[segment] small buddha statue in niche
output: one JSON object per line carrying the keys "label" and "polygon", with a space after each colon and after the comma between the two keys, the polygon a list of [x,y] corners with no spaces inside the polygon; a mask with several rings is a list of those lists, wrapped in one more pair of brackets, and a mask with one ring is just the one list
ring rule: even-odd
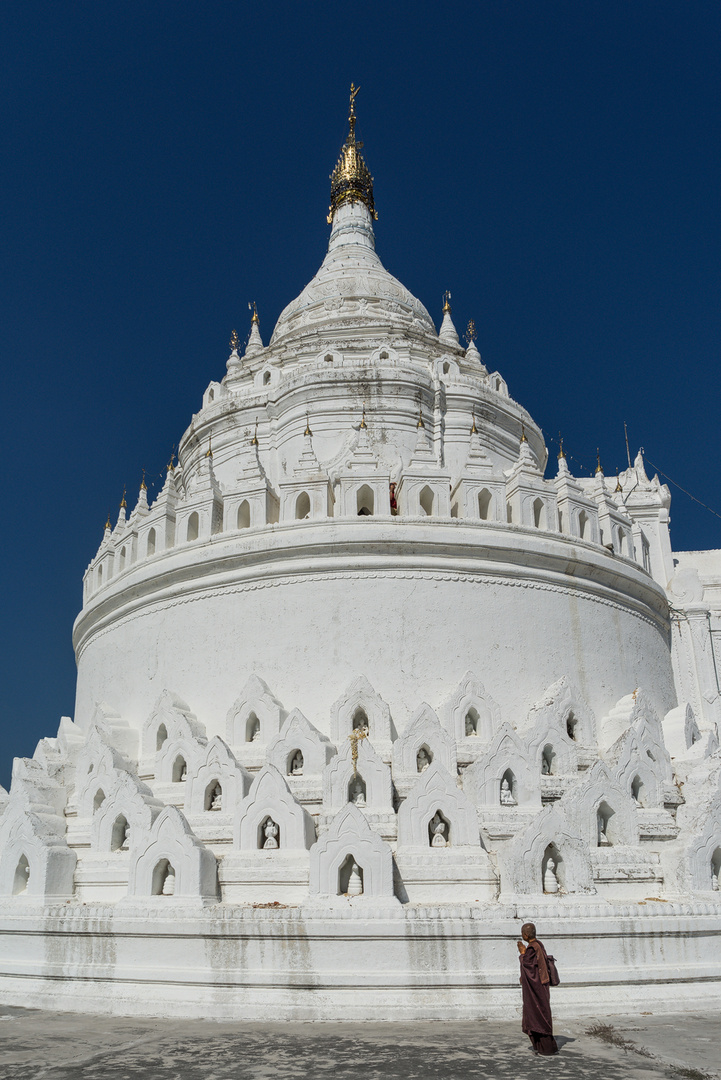
{"label": "small buddha statue in niche", "polygon": [[30,875],[30,865],[26,862],[20,869],[21,881],[20,883],[21,887],[17,889],[16,895],[18,895],[26,892],[28,888]]}
{"label": "small buddha statue in niche", "polygon": [[500,796],[500,803],[504,806],[513,806],[517,805],[517,802],[513,795],[513,793],[510,785],[508,779],[504,778],[501,783]]}
{"label": "small buddha statue in niche", "polygon": [[355,805],[361,807],[366,807],[366,800],[362,782],[360,777],[356,776],[351,784],[350,793],[350,801]]}
{"label": "small buddha statue in niche", "polygon": [[358,733],[366,737],[369,735],[369,725],[367,719],[364,717],[358,717],[353,724],[353,731]]}
{"label": "small buddha statue in niche", "polygon": [[162,896],[173,896],[175,892],[176,882],[175,872],[172,866],[168,866],[163,883],[162,890]]}
{"label": "small buddha statue in niche", "polygon": [[256,718],[253,724],[251,731],[251,741],[254,742],[259,741],[261,736],[260,721]]}
{"label": "small buddha statue in niche", "polygon": [[541,764],[542,766],[542,775],[550,775],[550,764],[547,757],[543,756]]}
{"label": "small buddha statue in niche", "polygon": [[477,732],[475,723],[472,716],[468,714],[465,719],[465,733],[466,737],[477,736]]}
{"label": "small buddha statue in niche", "polygon": [[603,814],[599,814],[597,819],[598,823],[598,846],[611,846],[611,842],[607,834],[607,821]]}
{"label": "small buddha statue in niche", "polygon": [[549,858],[543,878],[543,893],[554,894],[559,892],[559,885],[556,873],[556,865],[553,859]]}
{"label": "small buddha statue in niche", "polygon": [[209,809],[212,811],[218,811],[222,810],[222,786],[217,782],[211,793],[211,800]]}
{"label": "small buddha statue in niche", "polygon": [[352,865],[348,883],[347,894],[350,896],[361,895],[363,892],[363,882],[358,864],[354,861]]}
{"label": "small buddha statue in niche", "polygon": [[127,820],[123,828],[123,834],[120,845],[120,850],[124,851],[129,849],[130,829],[129,822],[128,824]]}
{"label": "small buddha statue in niche", "polygon": [[264,825],[264,831],[265,841],[263,847],[266,850],[278,849],[279,846],[278,841],[279,827],[273,820],[269,818]]}
{"label": "small buddha statue in niche", "polygon": [[185,782],[187,779],[187,763],[183,762],[180,773],[179,780],[181,782]]}
{"label": "small buddha statue in niche", "polygon": [[421,747],[418,752],[417,757],[417,769],[418,773],[424,772],[429,766],[431,762],[430,756],[424,747]]}
{"label": "small buddha statue in niche", "polygon": [[448,846],[447,829],[446,823],[437,812],[431,823],[431,829],[432,835],[431,846],[436,847],[443,847]]}
{"label": "small buddha statue in niche", "polygon": [[298,750],[291,761],[291,775],[298,776],[303,775],[304,761],[302,753]]}
{"label": "small buddha statue in niche", "polygon": [[716,873],[712,866],[711,885],[713,891],[719,891],[720,887],[719,880],[720,875]]}

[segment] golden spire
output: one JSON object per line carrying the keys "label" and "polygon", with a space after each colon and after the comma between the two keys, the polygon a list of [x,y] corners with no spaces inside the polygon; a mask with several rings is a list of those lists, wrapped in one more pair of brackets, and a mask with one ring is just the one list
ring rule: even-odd
{"label": "golden spire", "polygon": [[[252,303],[252,309],[253,313],[251,321],[251,325],[259,325],[259,317],[256,304],[254,300]],[[249,303],[249,307],[251,306]]]}
{"label": "golden spire", "polygon": [[422,411],[422,406],[419,405],[419,413],[417,425],[417,429],[426,428],[423,420]]}
{"label": "golden spire", "polygon": [[471,436],[477,434],[477,430],[475,418],[475,413],[473,413],[472,416],[472,426],[470,432]]}
{"label": "golden spire", "polygon": [[205,457],[212,460],[213,456],[212,447],[212,435],[209,435],[209,446],[207,451]]}
{"label": "golden spire", "polygon": [[174,467],[173,460],[175,456],[175,443],[172,448],[170,458],[168,462],[167,468],[167,472],[174,472]]}
{"label": "golden spire", "polygon": [[565,459],[566,455],[563,446],[563,437],[559,434],[559,447],[558,460]]}
{"label": "golden spire", "polygon": [[147,488],[145,480],[146,471],[143,467],[142,474],[142,478],[140,488],[141,491],[146,490],[147,492]]}
{"label": "golden spire", "polygon": [[450,303],[451,295],[450,291],[446,290],[443,296],[444,302],[442,311],[444,315],[448,314],[450,315],[452,310]]}
{"label": "golden spire", "polygon": [[304,436],[312,437],[312,432],[309,425],[309,416],[306,412],[306,427],[304,432]]}
{"label": "golden spire", "polygon": [[525,431],[525,425],[522,421],[522,430],[520,442],[523,443],[527,443],[527,437]]}
{"label": "golden spire", "polygon": [[240,340],[237,333],[233,328],[229,344],[230,346],[231,352],[238,352],[240,347]]}
{"label": "golden spire", "polygon": [[349,125],[349,133],[343,146],[337,163],[331,175],[331,201],[327,222],[331,224],[333,215],[340,205],[346,202],[362,202],[368,209],[373,218],[377,219],[373,195],[373,179],[360,151],[363,144],[356,141],[355,132],[356,117],[355,112],[355,98],[360,89],[351,84],[350,94]]}
{"label": "golden spire", "polygon": [[623,491],[622,485],[621,485],[618,471],[617,469],[616,477],[617,483],[613,493],[619,493]]}
{"label": "golden spire", "polygon": [[120,505],[120,509],[124,509],[127,507],[126,498],[126,487],[124,484],[122,499]]}
{"label": "golden spire", "polygon": [[360,429],[366,429],[367,427],[365,416],[365,404],[363,404],[362,415],[362,417],[360,425]]}
{"label": "golden spire", "polygon": [[111,527],[110,512],[109,510],[107,517],[105,525],[105,530],[111,530],[112,526]]}
{"label": "golden spire", "polygon": [[258,429],[258,419],[256,416],[255,423],[255,428],[253,436],[251,440],[251,446],[258,446],[259,444],[257,435]]}
{"label": "golden spire", "polygon": [[475,341],[477,334],[475,323],[472,318],[468,323],[466,331],[465,336],[468,346],[470,346],[473,341]]}
{"label": "golden spire", "polygon": [[597,446],[597,462],[596,475],[603,474],[603,471],[600,458],[600,450]]}

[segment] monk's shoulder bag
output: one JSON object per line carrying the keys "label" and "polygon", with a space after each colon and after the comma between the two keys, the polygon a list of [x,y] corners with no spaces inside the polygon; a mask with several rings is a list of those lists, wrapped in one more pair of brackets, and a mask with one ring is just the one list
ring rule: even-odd
{"label": "monk's shoulder bag", "polygon": [[550,986],[556,986],[560,984],[560,979],[554,957],[546,953],[546,959]]}

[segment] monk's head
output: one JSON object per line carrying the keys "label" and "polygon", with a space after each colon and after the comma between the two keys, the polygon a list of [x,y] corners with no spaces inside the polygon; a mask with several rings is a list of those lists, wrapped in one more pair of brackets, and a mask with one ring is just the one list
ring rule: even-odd
{"label": "monk's head", "polygon": [[536,929],[534,924],[530,923],[525,923],[521,929],[521,933],[523,940],[529,942],[536,939]]}

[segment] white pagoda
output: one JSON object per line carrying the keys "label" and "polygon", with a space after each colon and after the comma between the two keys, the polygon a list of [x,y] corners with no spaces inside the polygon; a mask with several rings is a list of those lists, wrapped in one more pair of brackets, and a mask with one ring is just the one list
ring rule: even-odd
{"label": "white pagoda", "polygon": [[27,759],[15,760],[10,793],[0,790],[0,998],[7,1003],[93,1011],[228,1018],[465,1018],[503,1016],[520,1004],[515,943],[521,922],[532,918],[558,960],[563,983],[554,993],[555,1009],[682,1008],[721,1003],[721,758],[717,636],[721,631],[721,552],[671,552],[668,489],[646,474],[642,455],[619,477],[573,477],[562,452],[550,477],[543,434],[497,373],[486,370],[470,327],[463,348],[446,300],[439,332],[423,304],[384,269],[375,251],[373,181],[358,144],[352,87],[348,135],[331,179],[329,251],[315,277],[283,311],[266,346],[255,311],[246,348],[234,332],[225,378],[208,386],[152,506],[143,483],[135,509],[109,524],[83,579],[83,607],[73,630],[78,670],[76,712]]}

